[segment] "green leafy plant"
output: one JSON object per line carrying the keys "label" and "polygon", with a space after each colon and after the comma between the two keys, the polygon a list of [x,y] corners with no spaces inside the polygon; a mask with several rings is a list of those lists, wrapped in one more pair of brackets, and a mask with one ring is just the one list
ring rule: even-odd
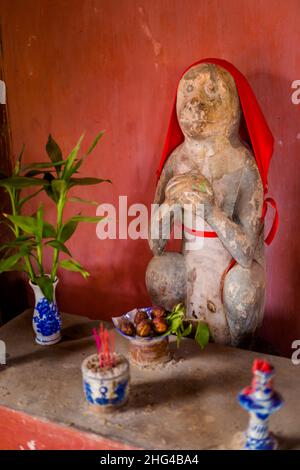
{"label": "green leafy plant", "polygon": [[[175,305],[173,309],[169,315],[167,315],[167,321],[169,325],[169,328],[166,334],[175,334],[177,338],[177,344],[178,346],[183,336],[184,337],[190,336],[193,330],[192,322],[190,322],[185,318],[186,310],[184,304],[180,303]],[[194,338],[196,342],[197,342],[201,349],[205,348],[209,341],[209,329],[207,323],[200,321],[197,324],[197,326]]]}
{"label": "green leafy plant", "polygon": [[[58,267],[71,271],[78,272],[85,278],[90,275],[78,261],[74,259],[66,244],[82,221],[95,223],[101,221],[103,217],[90,217],[78,214],[64,221],[64,210],[67,202],[77,202],[95,205],[97,202],[74,197],[68,198],[69,191],[76,186],[82,186],[93,185],[105,182],[112,182],[108,179],[103,179],[91,177],[77,177],[78,173],[87,156],[93,151],[103,134],[102,130],[97,136],[88,150],[84,155],[79,157],[80,148],[83,137],[82,135],[79,140],[68,156],[64,159],[60,148],[50,134],[45,148],[51,162],[36,163],[22,167],[22,159],[24,148],[16,162],[12,176],[1,175],[0,184],[9,195],[11,207],[11,214],[3,214],[2,222],[6,223],[12,232],[14,239],[0,246],[0,251],[5,250],[5,257],[1,257],[0,266],[0,272],[19,269],[25,271],[32,282],[38,285],[46,297],[51,301],[53,297],[53,283],[57,276]],[[50,224],[45,218],[43,206],[39,206],[36,212],[30,216],[22,214],[23,208],[27,202],[38,195],[41,191],[45,191],[56,205],[56,221],[55,225]],[[50,273],[45,270],[44,261],[44,249],[49,249],[53,250],[52,265]],[[30,195],[22,196],[23,189],[35,189]],[[59,259],[62,252],[67,258]]]}

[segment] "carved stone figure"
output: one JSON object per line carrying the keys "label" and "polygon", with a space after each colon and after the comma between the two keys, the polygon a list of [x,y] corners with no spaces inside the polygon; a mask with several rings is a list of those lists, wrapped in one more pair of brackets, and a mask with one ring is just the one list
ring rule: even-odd
{"label": "carved stone figure", "polygon": [[[255,332],[262,322],[264,307],[265,287],[264,248],[262,214],[264,194],[262,181],[254,156],[238,135],[242,112],[235,81],[231,74],[222,67],[211,63],[202,63],[192,67],[183,75],[178,87],[176,108],[178,121],[185,140],[171,153],[164,166],[157,186],[154,203],[180,204],[183,209],[184,204],[202,204],[203,210],[201,216],[195,208],[195,216],[204,218],[204,229],[203,246],[195,250],[187,250],[187,233],[183,236],[182,253],[164,252],[167,239],[148,239],[154,256],[147,267],[146,284],[153,303],[170,310],[177,302],[182,301],[187,305],[187,317],[207,322],[213,340],[218,343],[236,345],[240,344]],[[152,216],[164,224],[164,213],[158,209]]]}

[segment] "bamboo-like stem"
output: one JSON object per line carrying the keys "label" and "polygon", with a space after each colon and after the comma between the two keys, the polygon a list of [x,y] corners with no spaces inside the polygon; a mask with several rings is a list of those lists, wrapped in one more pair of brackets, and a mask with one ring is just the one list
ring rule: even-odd
{"label": "bamboo-like stem", "polygon": [[[63,211],[65,206],[66,200],[66,195],[65,190],[60,196],[57,205],[57,219],[56,234],[58,241],[59,239],[61,234],[63,217]],[[54,247],[53,260],[51,275],[51,279],[53,283],[55,281],[58,268],[59,256],[59,249],[55,248]]]}
{"label": "bamboo-like stem", "polygon": [[[35,278],[35,274],[33,268],[31,264],[29,255],[24,253],[23,257],[27,268],[28,274],[32,282]],[[12,210],[12,214],[14,215],[18,215],[18,212],[16,208],[15,195],[15,189],[11,188],[13,189],[8,189],[8,193],[9,193]],[[14,230],[15,237],[18,237],[20,233],[19,228],[15,223],[14,227],[13,232]]]}
{"label": "bamboo-like stem", "polygon": [[37,242],[37,262],[39,270],[41,275],[44,275],[43,264],[43,256],[42,249],[43,251],[42,242],[41,240]]}

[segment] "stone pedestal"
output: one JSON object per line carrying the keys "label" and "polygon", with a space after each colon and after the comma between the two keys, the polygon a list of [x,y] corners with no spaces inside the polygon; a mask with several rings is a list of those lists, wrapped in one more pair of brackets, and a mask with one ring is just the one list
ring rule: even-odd
{"label": "stone pedestal", "polygon": [[[243,445],[243,432],[247,428],[248,418],[237,402],[236,396],[239,391],[251,378],[251,366],[254,358],[261,357],[271,361],[276,368],[276,387],[285,398],[285,407],[272,417],[272,430],[278,439],[280,448],[300,448],[300,366],[294,366],[289,359],[266,356],[232,348],[211,344],[202,353],[193,340],[184,339],[178,350],[173,339],[170,345],[175,357],[160,368],[152,369],[131,367],[131,389],[128,403],[120,411],[103,415],[93,413],[89,408],[84,396],[80,366],[84,358],[96,351],[91,329],[99,323],[80,316],[63,315],[62,341],[54,346],[42,347],[35,344],[31,325],[32,311],[28,310],[0,329],[0,339],[6,343],[7,366],[0,366],[0,449],[125,449],[134,448],[157,449],[236,449]],[[116,349],[128,358],[128,341],[116,334]]]}

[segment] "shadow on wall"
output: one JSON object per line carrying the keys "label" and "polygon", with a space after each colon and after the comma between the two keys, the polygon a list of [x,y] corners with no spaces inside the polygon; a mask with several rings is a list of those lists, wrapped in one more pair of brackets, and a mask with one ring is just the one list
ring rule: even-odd
{"label": "shadow on wall", "polygon": [[[298,181],[300,176],[299,156],[300,146],[299,131],[300,133],[299,116],[300,105],[294,105],[291,100],[293,90],[291,86],[292,82],[299,77],[293,77],[289,78],[265,73],[259,71],[248,77],[251,84],[255,84],[254,90],[257,96],[263,96],[265,102],[261,102],[262,108],[273,133],[275,141],[273,158],[271,162],[269,174],[269,194],[276,199],[279,213],[279,227],[276,237],[270,247],[266,246],[267,272],[267,290],[265,315],[261,333],[264,338],[276,345],[283,355],[291,356],[290,345],[294,339],[300,339],[300,319],[298,313],[300,302],[300,291],[299,287],[300,271],[300,245],[298,237],[300,226],[298,214],[300,214],[300,198]],[[271,209],[266,221],[266,234],[272,218]]]}
{"label": "shadow on wall", "polygon": [[26,282],[23,276],[19,273],[11,272],[0,274],[0,325],[7,322],[25,310],[29,306],[28,299],[26,288]]}

